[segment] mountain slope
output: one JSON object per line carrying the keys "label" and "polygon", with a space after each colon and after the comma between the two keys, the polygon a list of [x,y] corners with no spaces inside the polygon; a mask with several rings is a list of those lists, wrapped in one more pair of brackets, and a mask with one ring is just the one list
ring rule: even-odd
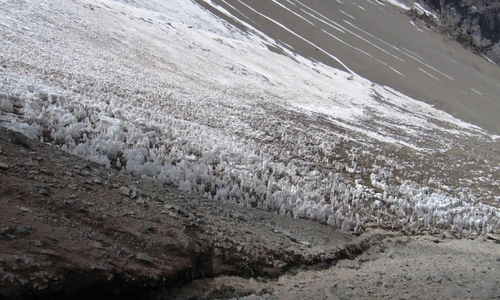
{"label": "mountain slope", "polygon": [[[1,91],[2,103],[2,126],[23,132],[33,138],[52,143],[70,153],[128,174],[145,177],[162,184],[172,184],[184,191],[199,194],[216,201],[266,209],[297,218],[306,218],[349,231],[362,232],[364,224],[372,222],[416,232],[422,229],[489,232],[496,232],[500,220],[498,209],[500,195],[497,176],[500,167],[496,136],[390,88],[307,59],[290,51],[264,34],[239,31],[190,2],[177,3],[184,10],[179,11],[161,1],[128,3],[117,1],[54,2],[26,3],[11,1],[2,7],[5,45],[2,49]],[[270,44],[287,56],[269,51]]]}
{"label": "mountain slope", "polygon": [[[325,1],[238,1],[124,0],[32,1],[4,0],[0,8],[0,128],[0,226],[0,293],[14,298],[54,296],[91,298],[102,292],[111,297],[169,298],[175,285],[212,275],[217,279],[197,280],[179,294],[180,299],[202,294],[205,299],[229,297],[307,298],[311,292],[319,298],[330,297],[394,298],[404,289],[406,298],[422,295],[470,296],[469,291],[481,290],[480,297],[498,297],[497,236],[500,224],[500,174],[499,135],[477,126],[481,123],[497,126],[498,68],[428,30],[423,23],[409,21],[406,6],[396,1],[336,2],[322,10]],[[407,90],[431,97],[428,104],[406,95]],[[455,109],[475,121],[476,126],[449,114]],[[357,260],[328,270],[337,260],[358,256]],[[420,37],[433,46],[417,47],[419,42],[405,37]],[[306,30],[285,26],[300,19]],[[363,268],[363,278],[347,270]],[[435,249],[444,256],[426,256]],[[322,280],[302,288],[316,277]],[[404,260],[416,257],[415,266]],[[410,284],[408,274],[418,274]],[[266,290],[254,287],[265,282]]]}
{"label": "mountain slope", "polygon": [[400,295],[419,297],[424,285],[426,298],[472,296],[485,298],[498,296],[499,238],[491,233],[483,237],[472,234],[459,241],[452,234],[431,235],[425,230],[412,238],[403,233],[383,230],[375,224],[369,224],[364,234],[356,236],[308,220],[294,219],[265,211],[215,202],[168,187],[158,186],[147,180],[125,175],[68,154],[55,147],[31,140],[21,134],[0,128],[0,298],[5,299],[176,299],[286,299],[354,297],[359,299],[392,298]]}
{"label": "mountain slope", "polygon": [[[410,97],[430,104],[460,119],[500,134],[497,116],[500,112],[500,103],[497,96],[500,92],[500,73],[497,66],[457,44],[441,34],[438,29],[432,29],[428,22],[438,22],[438,18],[430,11],[414,1],[340,1],[311,1],[289,0],[264,1],[232,0],[218,0],[208,1],[198,0],[197,3],[233,25],[252,33],[272,38],[277,45],[271,42],[273,51],[279,52],[281,48],[326,65],[359,75],[377,84],[390,87]],[[424,20],[407,18],[409,13],[422,16]]]}

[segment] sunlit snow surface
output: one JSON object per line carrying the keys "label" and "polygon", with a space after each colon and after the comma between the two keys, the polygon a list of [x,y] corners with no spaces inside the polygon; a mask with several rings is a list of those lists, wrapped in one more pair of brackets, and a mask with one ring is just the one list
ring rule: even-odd
{"label": "sunlit snow surface", "polygon": [[39,1],[0,0],[0,32],[2,43],[0,50],[0,79],[1,125],[23,132],[29,136],[58,145],[68,152],[133,175],[154,179],[161,184],[172,184],[185,191],[202,194],[214,200],[267,209],[296,217],[313,219],[339,228],[360,231],[367,222],[411,230],[426,228],[485,232],[497,230],[499,223],[498,155],[491,156],[495,141],[484,131],[387,87],[376,85],[364,79],[306,59],[283,49],[279,43],[254,30],[243,32],[231,27],[188,0],[144,0],[130,1],[94,0],[61,0]]}

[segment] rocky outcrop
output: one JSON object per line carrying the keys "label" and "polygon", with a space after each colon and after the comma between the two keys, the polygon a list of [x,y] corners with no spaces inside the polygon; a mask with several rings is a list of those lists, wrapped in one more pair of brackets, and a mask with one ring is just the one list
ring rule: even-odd
{"label": "rocky outcrop", "polygon": [[452,0],[422,0],[422,2],[435,11],[440,20],[440,24],[437,24],[440,31],[451,36],[455,40],[461,44],[477,53],[483,54],[498,65],[500,61],[500,3],[497,1],[485,0],[462,0],[458,1]]}

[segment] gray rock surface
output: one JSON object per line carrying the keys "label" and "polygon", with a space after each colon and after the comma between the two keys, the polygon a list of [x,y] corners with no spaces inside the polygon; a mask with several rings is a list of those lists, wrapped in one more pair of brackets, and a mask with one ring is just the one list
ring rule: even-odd
{"label": "gray rock surface", "polygon": [[489,0],[461,0],[457,1],[451,0],[423,0],[421,1],[437,12],[441,24],[437,26],[442,32],[451,35],[457,42],[474,51],[485,55],[497,64],[500,64],[500,2]]}

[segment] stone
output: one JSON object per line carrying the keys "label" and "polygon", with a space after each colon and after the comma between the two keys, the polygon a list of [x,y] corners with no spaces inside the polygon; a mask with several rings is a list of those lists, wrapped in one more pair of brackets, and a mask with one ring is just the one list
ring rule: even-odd
{"label": "stone", "polygon": [[98,234],[90,234],[89,237],[91,240],[96,241],[101,241],[104,239]]}
{"label": "stone", "polygon": [[50,190],[47,188],[43,187],[39,189],[39,194],[43,195],[45,196],[50,195]]}
{"label": "stone", "polygon": [[91,173],[87,170],[83,169],[80,171],[80,175],[85,176],[89,176],[90,174]]}
{"label": "stone", "polygon": [[98,248],[99,249],[103,247],[102,243],[101,243],[97,241],[93,241],[92,243],[91,241],[91,245],[95,248]]}
{"label": "stone", "polygon": [[2,162],[0,162],[0,170],[8,170],[9,167],[10,166]]}
{"label": "stone", "polygon": [[250,289],[239,288],[235,288],[233,292],[235,297],[237,298],[241,298],[247,296],[252,295],[256,292]]}
{"label": "stone", "polygon": [[140,190],[139,190],[136,188],[132,188],[131,190],[130,197],[134,199],[136,198],[140,198],[141,197],[141,193]]}
{"label": "stone", "polygon": [[31,210],[25,207],[20,207],[20,211],[23,212],[27,213],[31,212]]}
{"label": "stone", "polygon": [[60,257],[60,256],[57,252],[53,250],[49,250],[45,249],[44,251],[43,249],[40,253],[43,255],[58,257]]}
{"label": "stone", "polygon": [[129,196],[130,194],[130,189],[128,187],[124,186],[121,186],[119,190],[121,194],[125,196]]}
{"label": "stone", "polygon": [[134,256],[135,255],[133,251],[128,248],[123,248],[119,251],[119,255],[128,257],[130,258]]}
{"label": "stone", "polygon": [[18,226],[15,228],[15,232],[19,234],[28,235],[29,235],[30,230],[29,227],[22,226]]}
{"label": "stone", "polygon": [[136,203],[140,205],[144,205],[145,203],[144,199],[142,197],[138,197],[136,200]]}
{"label": "stone", "polygon": [[166,214],[173,218],[178,219],[179,216],[174,212],[172,211],[167,211]]}
{"label": "stone", "polygon": [[44,92],[40,92],[38,95],[39,99],[41,99],[43,101],[47,101],[49,100],[49,96],[48,93]]}
{"label": "stone", "polygon": [[107,272],[108,270],[108,268],[104,266],[96,265],[97,266],[92,266],[92,271],[101,272]]}
{"label": "stone", "polygon": [[67,205],[70,205],[74,203],[76,201],[73,199],[67,199],[63,200],[63,203]]}
{"label": "stone", "polygon": [[53,172],[50,171],[46,169],[40,169],[40,173],[46,175],[50,176],[54,175]]}
{"label": "stone", "polygon": [[19,133],[15,132],[11,132],[9,138],[10,136],[10,141],[12,144],[19,145],[25,148],[29,149],[32,147],[29,145],[28,138]]}
{"label": "stone", "polygon": [[434,276],[432,280],[433,280],[433,282],[437,283],[441,283],[443,280],[443,276],[439,275],[435,276]]}
{"label": "stone", "polygon": [[492,234],[487,234],[486,238],[488,239],[495,240],[497,243],[500,242],[500,237],[498,235]]}
{"label": "stone", "polygon": [[177,211],[181,210],[179,209],[181,208],[175,205],[166,204],[164,205],[165,209],[177,212]]}
{"label": "stone", "polygon": [[404,300],[408,300],[413,298],[414,296],[414,295],[410,293],[406,293],[406,294],[401,295],[400,294],[399,299]]}
{"label": "stone", "polygon": [[0,106],[1,110],[8,113],[12,113],[14,112],[14,108],[12,103],[8,100],[4,100],[6,99],[2,100]]}
{"label": "stone", "polygon": [[142,253],[137,253],[135,256],[136,259],[143,262],[151,263],[153,262],[153,258],[147,254],[140,252]]}
{"label": "stone", "polygon": [[19,276],[17,276],[16,279],[19,283],[23,286],[27,285],[29,282],[29,281]]}
{"label": "stone", "polygon": [[4,273],[3,277],[1,278],[0,278],[2,282],[3,282],[7,281],[5,282],[13,283],[15,279],[15,278],[14,274],[10,273]]}
{"label": "stone", "polygon": [[15,233],[15,228],[14,228],[10,226],[6,227],[1,227],[0,230],[0,235],[11,235]]}

